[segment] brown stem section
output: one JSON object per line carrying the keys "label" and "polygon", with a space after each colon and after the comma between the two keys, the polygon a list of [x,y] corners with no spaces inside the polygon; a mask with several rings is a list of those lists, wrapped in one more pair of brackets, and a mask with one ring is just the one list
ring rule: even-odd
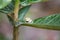
{"label": "brown stem section", "polygon": [[14,26],[13,31],[13,40],[18,40],[18,34],[19,34],[18,30],[19,28]]}
{"label": "brown stem section", "polygon": [[16,27],[16,24],[15,24],[18,20],[18,14],[19,8],[20,0],[15,0],[14,12],[14,23],[13,27],[14,25],[13,30],[13,40],[18,40],[19,35],[18,37],[19,32],[18,34],[19,27]]}

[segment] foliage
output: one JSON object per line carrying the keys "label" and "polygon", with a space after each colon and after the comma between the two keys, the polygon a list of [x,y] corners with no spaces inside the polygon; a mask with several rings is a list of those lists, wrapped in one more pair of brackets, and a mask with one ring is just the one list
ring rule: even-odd
{"label": "foliage", "polygon": [[27,24],[21,24],[23,25],[27,26],[25,25],[30,26],[32,26],[38,28],[48,29],[53,30],[60,30],[60,14],[55,14],[47,16],[39,18],[38,18],[32,21],[34,22],[30,24],[25,23]]}
{"label": "foliage", "polygon": [[0,9],[1,9],[8,5],[12,0],[0,0]]}
{"label": "foliage", "polygon": [[19,0],[21,1],[21,5],[24,6],[30,5],[34,3],[41,2],[45,2],[49,0]]}
{"label": "foliage", "polygon": [[[0,12],[7,14],[7,15],[10,21],[12,21],[12,24],[15,24],[15,25],[19,26],[20,24],[24,24],[26,22],[26,20],[24,20],[24,17],[28,11],[32,3],[33,4],[33,3],[37,3],[37,2],[46,2],[47,0],[19,0],[20,2],[19,6],[20,6],[19,8],[19,11],[18,11],[18,21],[17,22],[14,22],[14,18],[13,17],[14,16],[14,12],[13,11],[14,11],[14,5],[15,5],[14,3],[15,3],[15,0],[9,0],[9,1],[6,0],[6,1],[5,0],[2,0],[0,1]],[[60,26],[60,25],[58,25],[59,24],[59,22],[54,23],[57,20],[59,19],[59,15],[55,14],[53,16],[51,15],[50,16],[42,17],[34,20],[33,23],[31,23],[33,25],[33,24],[38,24],[40,26],[42,24],[42,25],[48,25],[48,26],[51,26],[52,25],[52,26]],[[49,28],[52,28],[52,29],[55,28],[55,27],[44,27],[44,28],[48,28],[49,29]],[[56,17],[56,15],[58,16],[58,18]],[[56,27],[57,29],[58,27]],[[7,3],[5,4],[5,3]],[[56,18],[54,19],[54,18]],[[21,23],[21,22],[23,22]],[[21,6],[20,5],[21,5]],[[22,7],[21,6],[22,6]],[[21,7],[21,8],[20,8]],[[55,21],[54,21],[55,20]],[[14,22],[14,23],[13,22]],[[53,24],[53,25],[52,24]],[[43,27],[42,28],[43,28]],[[60,29],[59,30],[60,30]]]}
{"label": "foliage", "polygon": [[60,14],[55,14],[43,17],[39,18],[36,19],[31,22],[33,23],[29,23],[25,21],[27,20],[24,20],[24,18],[29,9],[33,3],[43,2],[47,2],[49,0],[0,0],[0,13],[2,13],[6,14],[9,19],[9,20],[13,26],[13,33],[14,33],[13,37],[14,39],[12,40],[19,40],[17,39],[18,35],[17,37],[18,32],[18,28],[22,25],[25,26],[29,26],[37,28],[40,28],[54,30],[60,30]]}

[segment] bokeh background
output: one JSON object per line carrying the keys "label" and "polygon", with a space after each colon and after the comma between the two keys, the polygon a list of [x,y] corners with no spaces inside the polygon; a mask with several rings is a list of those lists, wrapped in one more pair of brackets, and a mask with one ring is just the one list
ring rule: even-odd
{"label": "bokeh background", "polygon": [[[19,40],[60,40],[60,31],[53,30],[41,29],[34,28],[26,26],[23,26],[19,28]],[[30,9],[25,17],[26,18],[27,17],[32,19],[30,20],[33,20],[37,18],[49,15],[57,13],[57,14],[60,13],[60,0],[49,0],[49,1],[44,3],[40,3],[32,4],[31,8]],[[10,24],[8,19],[6,15],[2,13],[0,13],[0,34],[4,35],[8,40],[12,40],[12,32],[13,28],[11,24]]]}

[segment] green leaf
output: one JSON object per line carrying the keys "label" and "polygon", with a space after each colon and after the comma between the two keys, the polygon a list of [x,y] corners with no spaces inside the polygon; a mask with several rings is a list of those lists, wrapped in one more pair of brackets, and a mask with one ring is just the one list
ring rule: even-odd
{"label": "green leaf", "polygon": [[24,17],[28,11],[31,6],[31,5],[24,7],[19,10],[18,16],[18,20],[23,20],[24,18]]}
{"label": "green leaf", "polygon": [[0,9],[1,9],[7,6],[12,0],[0,0]]}
{"label": "green leaf", "polygon": [[0,12],[3,13],[8,14],[13,12],[14,6],[14,0],[12,0],[12,1],[9,5],[2,9],[0,9]]}
{"label": "green leaf", "polygon": [[54,14],[52,15],[47,16],[39,18],[38,18],[33,21],[33,23],[29,24],[23,24],[21,25],[32,26],[38,28],[48,29],[53,30],[60,30],[60,14]]}
{"label": "green leaf", "polygon": [[20,0],[20,4],[23,6],[32,5],[30,4],[41,2],[47,2],[49,0]]}

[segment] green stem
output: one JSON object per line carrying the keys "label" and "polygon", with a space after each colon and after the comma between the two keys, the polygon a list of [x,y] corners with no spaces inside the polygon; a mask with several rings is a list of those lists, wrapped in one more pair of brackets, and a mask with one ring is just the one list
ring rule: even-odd
{"label": "green stem", "polygon": [[18,17],[19,6],[20,2],[19,0],[15,0],[15,4],[14,13],[14,21],[17,21]]}
{"label": "green stem", "polygon": [[[21,24],[21,25],[26,26],[28,26],[36,28],[44,29],[53,30],[60,31],[60,26],[56,25],[58,26],[53,25],[49,25],[39,24],[28,24],[24,23],[26,24]],[[20,25],[19,25],[19,26],[20,26]]]}
{"label": "green stem", "polygon": [[18,14],[19,8],[20,0],[15,0],[14,12],[14,23],[13,27],[14,25],[13,30],[13,40],[18,40],[18,33],[19,35],[18,31],[19,29],[18,30],[19,27],[14,26],[16,25],[15,22],[19,21],[17,20],[18,18]]}

